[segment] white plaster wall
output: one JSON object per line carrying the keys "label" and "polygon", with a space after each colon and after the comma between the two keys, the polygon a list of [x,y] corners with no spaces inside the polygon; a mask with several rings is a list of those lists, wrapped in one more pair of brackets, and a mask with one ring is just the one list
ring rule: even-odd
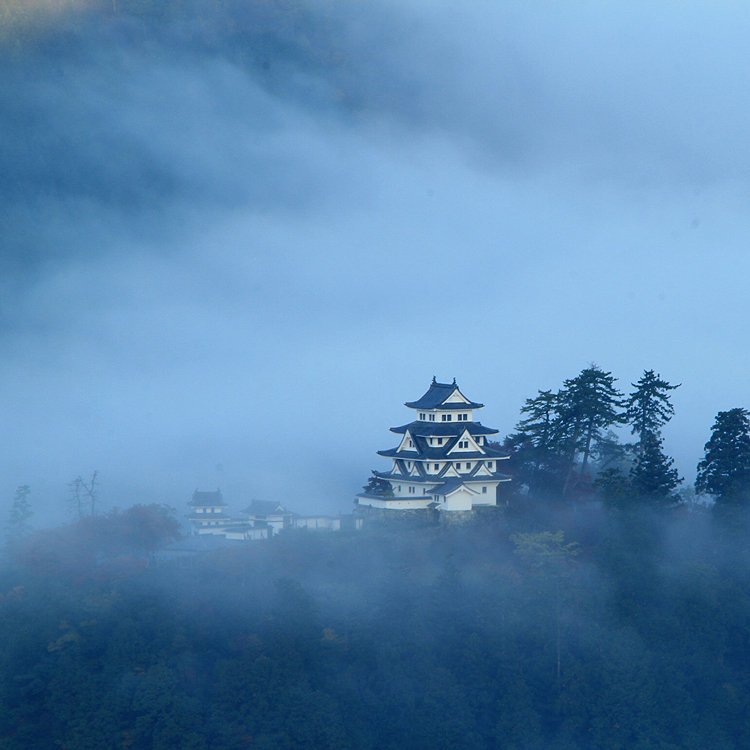
{"label": "white plaster wall", "polygon": [[367,506],[375,508],[390,508],[396,510],[407,510],[427,508],[429,504],[433,499],[431,495],[421,495],[411,499],[400,500],[389,499],[359,498],[359,504],[363,506]]}
{"label": "white plaster wall", "polygon": [[303,517],[295,519],[295,526],[298,528],[304,528],[316,530],[340,530],[340,519],[336,518],[310,517]]}
{"label": "white plaster wall", "polygon": [[476,496],[463,490],[460,490],[446,497],[446,502],[440,504],[439,509],[442,511],[458,511],[471,510],[472,505],[472,501]]}

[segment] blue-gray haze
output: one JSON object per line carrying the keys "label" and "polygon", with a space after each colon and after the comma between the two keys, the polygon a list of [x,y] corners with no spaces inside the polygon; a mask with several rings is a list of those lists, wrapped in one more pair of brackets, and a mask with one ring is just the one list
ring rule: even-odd
{"label": "blue-gray haze", "polygon": [[717,410],[748,405],[747,291],[749,264],[750,9],[739,3],[553,2],[165,2],[159,14],[136,2],[44,2],[4,3],[0,97],[0,305],[4,445],[0,455],[1,492],[9,501],[17,484],[31,484],[38,521],[62,515],[67,481],[97,469],[107,505],[159,500],[180,507],[194,489],[221,486],[229,503],[240,506],[252,497],[280,500],[299,510],[344,511],[372,468],[385,465],[373,452],[394,444],[387,428],[410,419],[401,402],[419,397],[433,377],[457,380],[468,395],[487,404],[481,419],[504,433],[513,430],[523,401],[594,362],[618,376],[624,390],[648,368],[683,386],[674,394],[676,416],[665,432],[665,447],[690,481]]}

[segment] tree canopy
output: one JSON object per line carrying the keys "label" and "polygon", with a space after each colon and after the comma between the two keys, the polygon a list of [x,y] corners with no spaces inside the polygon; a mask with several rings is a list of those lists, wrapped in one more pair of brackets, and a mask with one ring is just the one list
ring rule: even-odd
{"label": "tree canopy", "polygon": [[735,408],[728,411],[718,413],[712,429],[711,437],[704,447],[706,453],[697,466],[696,491],[711,493],[719,503],[746,503],[750,498],[750,421],[748,413],[744,408]]}

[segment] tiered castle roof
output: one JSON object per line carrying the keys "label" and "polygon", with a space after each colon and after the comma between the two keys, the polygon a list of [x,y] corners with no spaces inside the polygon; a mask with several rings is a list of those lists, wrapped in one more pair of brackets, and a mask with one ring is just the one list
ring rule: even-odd
{"label": "tiered castle roof", "polygon": [[[377,491],[368,490],[359,495],[359,503],[378,507],[407,508],[435,506],[445,510],[465,510],[475,504],[494,505],[496,485],[511,479],[499,471],[500,462],[509,458],[504,451],[488,443],[487,438],[499,432],[473,420],[473,412],[484,405],[464,397],[456,383],[438,383],[435,378],[422,398],[404,404],[418,413],[418,419],[390,430],[402,437],[398,447],[377,451],[380,456],[392,459],[393,465],[389,471],[373,471],[374,476],[383,481]],[[463,499],[447,505],[447,497],[460,493]],[[382,492],[386,481],[391,487],[391,493]]]}

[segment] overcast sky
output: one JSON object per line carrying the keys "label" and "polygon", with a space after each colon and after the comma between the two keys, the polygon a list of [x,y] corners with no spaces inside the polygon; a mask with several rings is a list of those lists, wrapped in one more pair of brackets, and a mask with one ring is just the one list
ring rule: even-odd
{"label": "overcast sky", "polygon": [[524,400],[595,363],[617,376],[624,391],[648,368],[683,386],[673,394],[676,416],[665,432],[665,448],[691,483],[717,411],[747,405],[750,209],[750,9],[742,3],[552,2],[184,2],[157,16],[148,2],[119,3],[42,0],[4,5],[0,78],[1,337],[4,446],[0,454],[0,491],[10,503],[16,485],[30,483],[39,525],[62,510],[69,480],[99,470],[104,504],[162,501],[182,509],[193,490],[220,487],[237,510],[254,498],[280,500],[295,510],[347,511],[372,468],[386,468],[375,452],[395,444],[388,428],[411,419],[402,402],[420,397],[432,377],[456,379],[468,397],[486,403],[481,420],[506,434],[515,427]]}

